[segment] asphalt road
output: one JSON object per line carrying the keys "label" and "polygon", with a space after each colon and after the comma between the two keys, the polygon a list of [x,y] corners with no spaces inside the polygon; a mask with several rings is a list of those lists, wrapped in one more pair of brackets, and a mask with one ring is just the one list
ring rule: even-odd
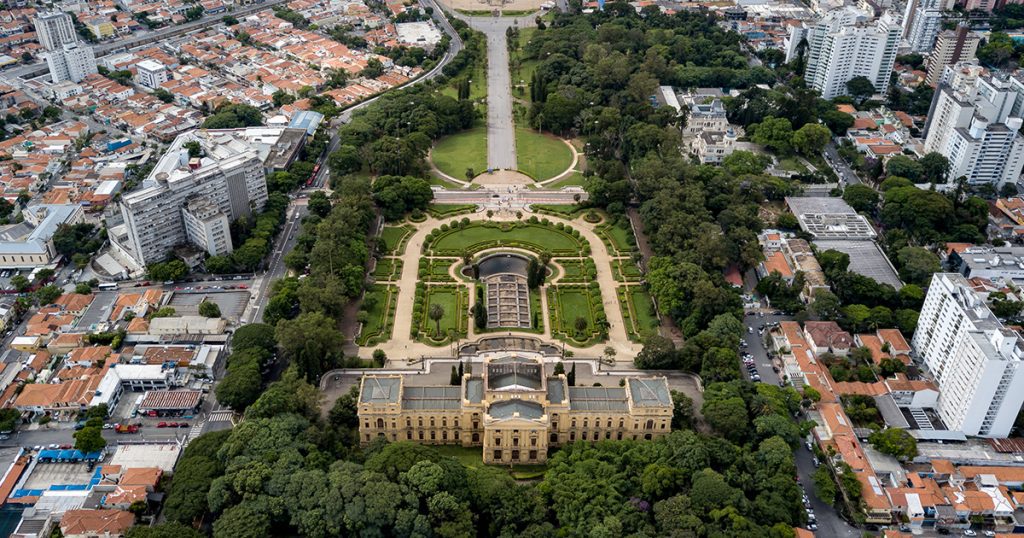
{"label": "asphalt road", "polygon": [[[787,319],[783,316],[766,315],[762,318],[758,315],[747,315],[744,320],[746,333],[743,337],[748,346],[744,351],[753,355],[757,371],[763,383],[778,385],[781,380],[779,374],[775,373],[769,360],[767,350],[764,344],[764,339],[767,334],[767,329],[764,335],[759,334],[759,328],[767,323]],[[743,374],[747,376],[747,368],[741,365]]]}
{"label": "asphalt road", "polygon": [[262,321],[263,312],[269,299],[269,290],[272,282],[285,276],[287,269],[283,261],[284,256],[293,249],[297,241],[302,220],[308,213],[307,198],[298,198],[293,200],[287,212],[287,221],[282,231],[274,241],[274,250],[271,254],[267,270],[258,286],[254,289],[252,299],[256,303],[250,314],[249,323],[257,323]]}
{"label": "asphalt road", "polygon": [[834,144],[831,140],[825,148],[824,153],[826,160],[839,178],[841,186],[857,184],[861,182],[859,178],[839,154]]}

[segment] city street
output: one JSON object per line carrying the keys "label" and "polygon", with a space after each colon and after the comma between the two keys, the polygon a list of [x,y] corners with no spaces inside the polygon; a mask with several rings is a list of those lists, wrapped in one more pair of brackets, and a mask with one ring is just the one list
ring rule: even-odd
{"label": "city street", "polygon": [[825,148],[824,154],[826,160],[840,179],[841,186],[851,185],[860,183],[860,179],[839,154],[833,142],[831,140]]}
{"label": "city street", "polygon": [[272,282],[285,276],[287,269],[283,261],[284,256],[294,248],[302,224],[302,220],[308,213],[307,198],[298,198],[293,200],[287,212],[287,221],[275,242],[273,251],[268,262],[268,266],[259,283],[254,289],[252,299],[254,303],[247,320],[242,320],[251,323],[257,323],[262,321],[263,311],[269,299],[269,292]]}

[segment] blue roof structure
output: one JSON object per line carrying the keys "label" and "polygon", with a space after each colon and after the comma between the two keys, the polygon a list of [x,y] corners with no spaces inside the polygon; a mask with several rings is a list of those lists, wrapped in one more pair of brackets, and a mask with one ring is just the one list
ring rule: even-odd
{"label": "blue roof structure", "polygon": [[288,126],[290,128],[304,129],[309,136],[313,136],[324,118],[323,114],[313,111],[297,111],[292,118]]}
{"label": "blue roof structure", "polygon": [[76,449],[47,449],[39,452],[38,458],[40,462],[61,461],[99,461],[103,454],[99,451],[86,454]]}

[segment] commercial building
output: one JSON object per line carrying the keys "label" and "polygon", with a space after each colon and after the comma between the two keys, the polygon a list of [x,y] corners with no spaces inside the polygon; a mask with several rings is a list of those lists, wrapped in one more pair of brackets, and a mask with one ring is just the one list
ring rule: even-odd
{"label": "commercial building", "polygon": [[[140,269],[152,263],[165,260],[176,247],[190,243],[205,249],[212,254],[230,252],[230,236],[216,237],[225,230],[223,224],[262,210],[267,198],[264,161],[283,129],[274,129],[273,141],[266,144],[246,137],[246,129],[236,130],[197,130],[178,136],[171,144],[139,189],[124,195],[120,203],[123,225],[112,227],[109,235],[116,251]],[[195,148],[194,143],[199,147],[199,156],[190,156],[188,145]]]}
{"label": "commercial building", "polygon": [[41,46],[48,51],[58,50],[66,44],[77,43],[78,39],[71,16],[67,13],[61,12],[51,12],[49,13],[40,13],[34,20],[37,38]]}
{"label": "commercial building", "polygon": [[961,25],[955,30],[945,30],[938,35],[935,45],[928,57],[926,62],[927,70],[926,83],[933,87],[937,86],[943,74],[946,67],[974,58],[980,41],[980,36],[976,33],[972,32],[967,25]]}
{"label": "commercial building", "polygon": [[950,252],[948,260],[950,267],[968,278],[982,278],[990,280],[1006,280],[1014,282],[1020,285],[1024,285],[1024,247],[1002,246],[985,246],[971,246]]}
{"label": "commercial building", "polygon": [[57,84],[67,81],[76,83],[80,82],[90,75],[98,72],[95,57],[92,48],[86,45],[75,43],[62,45],[62,48],[46,52],[45,56],[53,84]]}
{"label": "commercial building", "polygon": [[863,76],[872,82],[876,93],[886,93],[902,31],[897,17],[887,11],[873,21],[870,13],[851,7],[845,7],[828,12],[824,17],[808,30],[808,61],[805,76],[808,85],[820,92],[823,98],[829,99],[849,93],[845,84],[853,78]]}
{"label": "commercial building", "polygon": [[940,31],[944,12],[950,10],[955,2],[951,0],[910,0],[907,4],[903,24],[903,35],[912,52],[925,53],[931,50]]}
{"label": "commercial building", "polygon": [[1024,83],[1013,77],[990,76],[978,78],[967,94],[941,84],[935,93],[929,113],[924,135],[926,152],[937,152],[947,157],[950,164],[949,178],[953,179],[964,176],[970,184],[993,184],[998,186],[1017,182],[1024,164],[1024,138],[1017,132],[1022,123],[1019,114],[1024,103]]}
{"label": "commercial building", "polygon": [[1024,342],[1018,334],[1003,325],[962,275],[955,273],[938,273],[933,276],[912,342],[918,358],[939,385],[938,414],[949,429],[971,436],[1007,437],[1024,400]]}
{"label": "commercial building", "polygon": [[670,433],[672,405],[666,377],[626,377],[624,387],[569,387],[565,375],[546,375],[543,357],[538,353],[524,351],[483,353],[479,358],[480,374],[464,374],[459,386],[413,386],[410,382],[413,378],[400,375],[367,375],[362,379],[358,407],[360,440],[365,444],[380,436],[392,441],[411,441],[430,444],[458,444],[466,447],[482,446],[484,463],[509,464],[533,464],[546,462],[548,449],[578,440],[627,439],[652,439]]}

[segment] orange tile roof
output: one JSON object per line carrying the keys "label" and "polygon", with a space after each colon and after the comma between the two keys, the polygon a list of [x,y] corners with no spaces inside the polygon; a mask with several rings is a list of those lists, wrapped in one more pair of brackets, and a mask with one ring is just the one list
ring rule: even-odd
{"label": "orange tile roof", "polygon": [[837,110],[851,115],[856,113],[857,109],[853,105],[847,104],[839,104],[835,106]]}
{"label": "orange tile roof", "polygon": [[890,355],[882,350],[883,344],[882,340],[878,336],[867,334],[861,334],[856,337],[860,341],[860,345],[869,349],[871,353],[872,361],[876,364],[881,364],[881,361],[890,357]]}
{"label": "orange tile roof", "polygon": [[154,487],[158,484],[162,474],[161,469],[156,467],[143,467],[139,468],[129,468],[124,471],[118,483],[123,485]]}
{"label": "orange tile roof", "polygon": [[764,263],[765,269],[769,274],[773,273],[777,273],[784,277],[789,277],[793,276],[793,272],[788,263],[784,254],[781,252],[776,251],[766,256]]}
{"label": "orange tile roof", "polygon": [[64,535],[101,535],[108,534],[113,536],[122,535],[134,524],[135,518],[132,513],[119,510],[70,510],[65,512],[60,522],[60,527]]}

